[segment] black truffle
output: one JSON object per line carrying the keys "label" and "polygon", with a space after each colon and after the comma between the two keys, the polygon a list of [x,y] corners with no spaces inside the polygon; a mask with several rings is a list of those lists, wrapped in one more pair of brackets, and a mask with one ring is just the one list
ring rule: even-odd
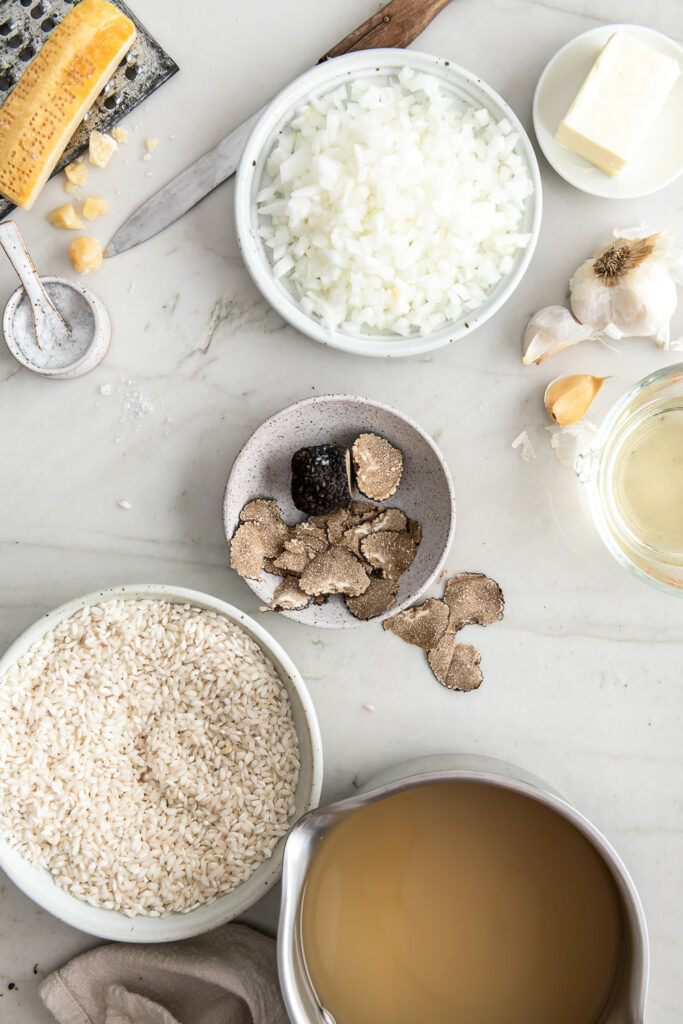
{"label": "black truffle", "polygon": [[340,507],[347,507],[352,497],[350,452],[347,448],[334,444],[304,447],[293,454],[291,462],[292,475],[291,490],[293,502],[298,509],[308,515],[320,515]]}

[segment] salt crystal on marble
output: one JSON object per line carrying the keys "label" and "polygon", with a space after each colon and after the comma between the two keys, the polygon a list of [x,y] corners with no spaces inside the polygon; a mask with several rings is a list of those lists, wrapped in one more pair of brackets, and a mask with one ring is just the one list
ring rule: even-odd
{"label": "salt crystal on marble", "polygon": [[119,500],[117,503],[118,507],[124,510],[130,510],[132,506],[130,502],[126,500]]}

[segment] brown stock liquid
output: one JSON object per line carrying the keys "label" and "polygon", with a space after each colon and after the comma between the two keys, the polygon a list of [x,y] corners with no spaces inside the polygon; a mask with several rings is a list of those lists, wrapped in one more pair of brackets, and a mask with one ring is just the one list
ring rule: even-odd
{"label": "brown stock liquid", "polygon": [[352,812],[335,824],[319,843],[309,870],[302,907],[302,942],[310,977],[320,1002],[340,1024],[594,1024],[608,1001],[617,970],[622,936],[620,905],[614,882],[596,849],[564,818],[528,797],[486,784],[447,781],[415,787]]}

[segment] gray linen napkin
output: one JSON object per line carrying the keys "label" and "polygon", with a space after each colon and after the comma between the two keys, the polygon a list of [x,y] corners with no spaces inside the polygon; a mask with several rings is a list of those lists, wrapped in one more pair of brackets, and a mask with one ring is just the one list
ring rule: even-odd
{"label": "gray linen napkin", "polygon": [[202,936],[178,942],[148,945],[112,944],[99,947],[78,957],[46,978],[39,989],[45,1004],[60,1024],[287,1024],[288,1020],[281,998],[277,975],[276,946],[274,940],[244,925],[229,924]]}

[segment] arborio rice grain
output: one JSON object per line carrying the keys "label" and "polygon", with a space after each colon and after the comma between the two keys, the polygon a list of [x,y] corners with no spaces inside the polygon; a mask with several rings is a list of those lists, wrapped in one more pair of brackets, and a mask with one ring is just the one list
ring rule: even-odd
{"label": "arborio rice grain", "polygon": [[287,694],[270,661],[248,635],[219,614],[157,600],[114,600],[86,608],[56,627],[30,649],[0,681],[0,834],[34,864],[48,868],[61,886],[90,904],[133,914],[158,916],[174,911],[189,911],[234,888],[271,854],[292,816],[299,768],[298,745]]}

